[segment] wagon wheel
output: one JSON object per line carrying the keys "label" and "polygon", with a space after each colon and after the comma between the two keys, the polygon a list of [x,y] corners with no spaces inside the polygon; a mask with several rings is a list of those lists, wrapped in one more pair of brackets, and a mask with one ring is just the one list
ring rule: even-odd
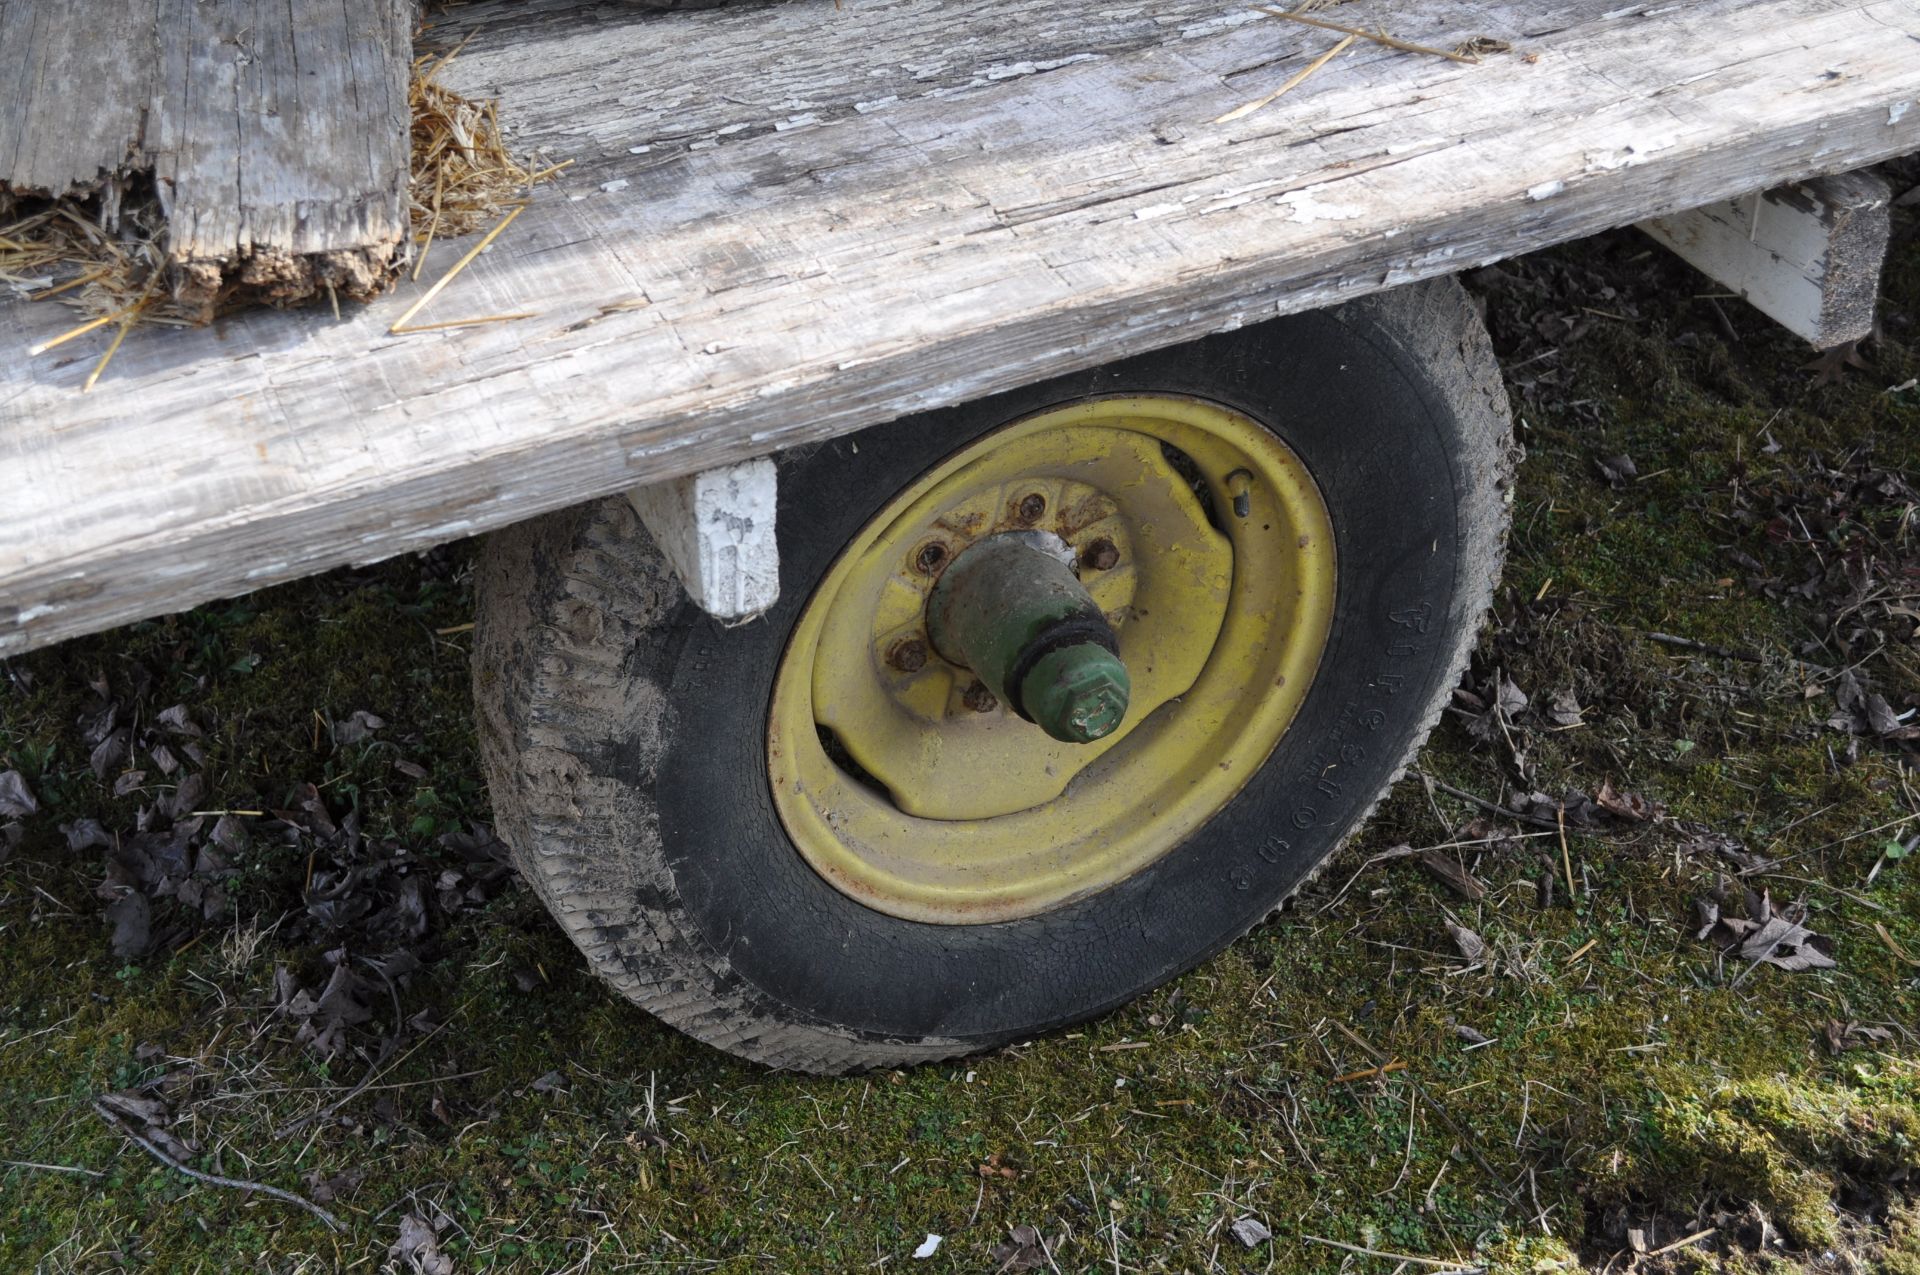
{"label": "wagon wheel", "polygon": [[1404,767],[1442,709],[1492,594],[1506,518],[1508,419],[1496,367],[1465,294],[1447,280],[1242,330],[780,456],[781,602],[759,622],[728,630],[691,607],[623,499],[568,510],[495,536],[483,557],[476,665],[482,744],[499,822],[524,874],[604,978],[669,1023],[735,1054],[779,1066],[826,1072],[951,1057],[1049,1030],[1103,1012],[1205,959],[1271,912],[1354,830]]}

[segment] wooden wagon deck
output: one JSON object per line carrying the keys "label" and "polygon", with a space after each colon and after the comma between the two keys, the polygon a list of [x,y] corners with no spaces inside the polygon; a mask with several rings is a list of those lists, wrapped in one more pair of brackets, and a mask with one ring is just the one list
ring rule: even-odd
{"label": "wooden wagon deck", "polygon": [[[1359,0],[1337,16],[1442,48],[1485,36],[1513,45],[1473,66],[1361,44],[1271,106],[1226,124],[1211,120],[1269,91],[1336,38],[1219,0],[1015,0],[980,6],[913,0],[818,0],[673,16],[556,0],[459,8],[452,36],[474,35],[446,75],[464,93],[499,96],[518,145],[575,162],[418,321],[526,310],[538,317],[500,325],[393,336],[386,330],[426,283],[335,319],[327,309],[244,313],[205,330],[134,333],[91,394],[79,390],[99,351],[79,341],[34,359],[24,351],[72,322],[52,304],[0,303],[0,655],[326,569],[425,547],[609,492],[838,433],[1111,359],[1777,184],[1920,150],[1920,0],[1537,0],[1500,4]],[[438,247],[428,281],[455,255]]]}

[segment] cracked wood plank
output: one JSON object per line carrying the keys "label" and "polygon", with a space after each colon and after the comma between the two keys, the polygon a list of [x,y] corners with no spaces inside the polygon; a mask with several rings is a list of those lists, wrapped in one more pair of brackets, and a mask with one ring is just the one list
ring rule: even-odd
{"label": "cracked wood plank", "polygon": [[371,297],[389,280],[407,230],[412,0],[335,0],[319,5],[275,0],[0,0],[0,193],[0,209],[13,196],[100,196],[104,221],[145,190],[154,190],[166,215],[168,250],[180,299],[209,306],[223,287],[259,300],[290,301],[331,288],[345,297]]}
{"label": "cracked wood plank", "polygon": [[[1270,90],[1334,37],[1208,0],[1117,7],[1093,0],[1013,0],[991,7],[871,0],[837,11],[823,0],[658,17],[627,7],[537,0],[454,10],[473,40],[447,73],[453,89],[500,96],[519,144],[577,161],[420,319],[532,310],[532,321],[394,337],[385,332],[417,286],[336,323],[323,313],[249,312],[208,331],[135,335],[91,395],[75,394],[95,354],[81,347],[0,367],[0,654],[325,569],[425,547],[585,499],[697,471],[1142,351],[1787,182],[1920,150],[1920,0],[1691,0],[1643,8],[1613,0],[1356,2],[1349,20],[1443,47],[1483,34],[1515,45],[1475,67],[1359,46],[1272,106],[1223,127],[1206,122]],[[47,306],[0,305],[0,350],[28,346],[66,321]]]}

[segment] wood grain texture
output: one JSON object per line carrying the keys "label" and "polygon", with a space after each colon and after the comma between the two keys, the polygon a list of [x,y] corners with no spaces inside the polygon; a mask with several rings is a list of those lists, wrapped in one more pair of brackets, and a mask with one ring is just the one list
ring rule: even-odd
{"label": "wood grain texture", "polygon": [[[384,331],[412,288],[337,323],[324,313],[250,313],[203,332],[138,334],[91,395],[75,393],[94,356],[80,341],[44,358],[0,363],[0,653],[511,523],[539,512],[1288,312],[1331,303],[1744,192],[1920,150],[1920,0],[1694,0],[1645,8],[1604,0],[1484,4],[1431,0],[1344,11],[1432,45],[1491,35],[1516,46],[1476,67],[1359,46],[1272,106],[1225,126],[1205,122],[1273,88],[1333,37],[1209,0],[1120,9],[1090,0],[1012,0],[990,7],[870,0],[838,10],[824,0],[677,15],[540,0],[455,10],[472,41],[447,74],[464,93],[498,93],[518,142],[578,161],[418,321],[527,310],[533,321],[395,337]],[[66,321],[47,307],[0,305],[0,349],[22,349]]]}
{"label": "wood grain texture", "polygon": [[1640,229],[1821,351],[1866,338],[1872,333],[1880,280],[1891,232],[1890,190],[1872,173],[1856,172],[1810,180],[1642,223]]}
{"label": "wood grain texture", "polygon": [[0,192],[59,196],[103,193],[108,220],[122,193],[151,183],[167,215],[169,249],[183,297],[209,302],[224,283],[266,300],[296,299],[330,287],[347,296],[372,296],[385,283],[406,235],[412,0],[0,0]]}

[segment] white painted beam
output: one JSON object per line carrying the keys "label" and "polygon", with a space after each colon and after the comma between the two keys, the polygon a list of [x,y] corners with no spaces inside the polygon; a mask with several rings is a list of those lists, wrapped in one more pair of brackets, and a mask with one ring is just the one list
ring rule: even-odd
{"label": "white painted beam", "polygon": [[775,532],[777,482],[774,461],[763,457],[629,490],[626,496],[675,570],[693,602],[717,618],[728,620],[753,616],[770,608],[779,595],[779,566]]}
{"label": "white painted beam", "polygon": [[1889,190],[1879,178],[1863,171],[1810,180],[1639,223],[1641,229],[1696,267],[1817,348],[1826,349],[1867,336],[1872,332],[1879,280],[1889,238]]}

